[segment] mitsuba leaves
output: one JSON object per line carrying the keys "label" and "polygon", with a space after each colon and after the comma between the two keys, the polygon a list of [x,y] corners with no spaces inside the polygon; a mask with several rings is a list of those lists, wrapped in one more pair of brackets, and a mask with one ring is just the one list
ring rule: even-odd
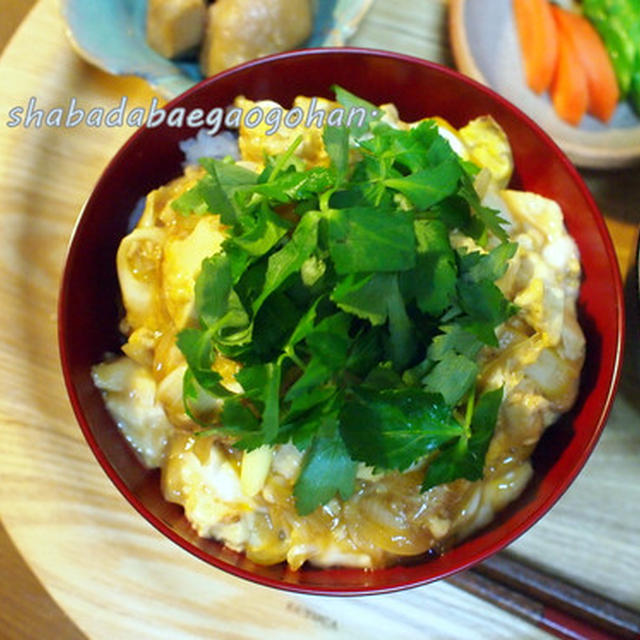
{"label": "mitsuba leaves", "polygon": [[268,444],[274,442],[278,434],[280,405],[281,367],[279,363],[270,362],[265,365],[266,373],[266,383],[263,394],[264,404],[261,427],[263,439],[263,442]]}
{"label": "mitsuba leaves", "polygon": [[184,215],[204,215],[209,211],[207,201],[204,196],[205,185],[201,181],[172,202],[172,208],[176,211]]}
{"label": "mitsuba leaves", "polygon": [[228,161],[211,158],[201,158],[200,163],[209,174],[216,176],[220,184],[223,189],[230,189],[243,186],[256,185],[258,178],[255,172]]}
{"label": "mitsuba leaves", "polygon": [[359,388],[347,399],[340,413],[340,431],[352,458],[379,469],[405,470],[416,460],[460,435],[463,429],[453,416],[451,409],[440,396],[417,388],[374,390]]}
{"label": "mitsuba leaves", "polygon": [[[285,235],[291,226],[269,207],[261,207],[256,211],[254,220],[250,223],[245,220],[245,224],[242,234],[231,237],[225,244],[225,248],[228,255],[232,247],[248,255],[252,260],[269,252]],[[244,269],[249,264],[249,260],[243,260]]]}
{"label": "mitsuba leaves", "polygon": [[395,276],[391,273],[383,273],[360,274],[351,273],[339,281],[331,294],[331,298],[340,308],[349,313],[368,320],[373,325],[380,325],[384,324],[388,316],[389,299],[393,285],[393,280]]}
{"label": "mitsuba leaves", "polygon": [[202,323],[208,326],[214,325],[227,311],[229,307],[229,298],[232,287],[231,267],[228,257],[222,253],[203,260],[200,276],[197,280],[195,287],[195,306]]}
{"label": "mitsuba leaves", "polygon": [[422,381],[426,389],[432,392],[441,394],[448,405],[456,406],[475,385],[475,381],[479,370],[477,363],[465,356],[448,351],[434,366]]}
{"label": "mitsuba leaves", "polygon": [[351,340],[348,334],[351,323],[351,317],[344,313],[339,312],[320,321],[313,330],[308,333],[306,340],[309,350],[318,361],[333,369],[339,369],[343,367],[346,360]]}
{"label": "mitsuba leaves", "polygon": [[209,332],[192,329],[185,329],[177,335],[177,345],[185,357],[192,377],[196,380],[202,389],[217,397],[231,396],[231,392],[221,385],[221,375],[211,369],[215,359],[215,353],[213,349]]}
{"label": "mitsuba leaves", "polygon": [[508,241],[508,235],[505,229],[507,222],[500,216],[498,211],[485,206],[481,204],[480,198],[474,188],[472,177],[467,173],[462,172],[461,177],[463,185],[458,194],[467,202],[472,212],[480,219],[483,224],[503,242]]}
{"label": "mitsuba leaves", "polygon": [[362,207],[355,207],[346,209],[331,210],[328,215],[328,241],[330,254],[338,274],[344,274],[366,272],[390,272],[411,269],[415,264],[415,237],[412,217],[408,212]]}
{"label": "mitsuba leaves", "polygon": [[449,307],[454,296],[457,278],[457,270],[455,256],[450,244],[446,227],[440,220],[416,220],[414,225],[417,241],[417,262],[415,271],[402,275],[403,290],[411,297],[415,296],[417,306],[424,313],[437,318]]}
{"label": "mitsuba leaves", "polygon": [[233,199],[234,195],[233,186],[227,187],[221,182],[216,165],[219,161],[214,161],[209,164],[208,171],[209,175],[202,179],[197,188],[207,206],[208,211],[213,212],[219,212],[222,223],[228,225],[235,225],[239,220],[240,213]]}
{"label": "mitsuba leaves", "polygon": [[248,440],[252,437],[259,437],[259,422],[254,412],[249,407],[244,400],[237,397],[231,397],[224,402],[221,417],[221,422],[224,426],[225,431],[230,434],[238,435]]}
{"label": "mitsuba leaves", "polygon": [[508,266],[508,262],[515,254],[517,250],[517,243],[504,243],[499,245],[488,253],[475,252],[463,253],[459,254],[459,259],[464,279],[476,282],[483,280],[489,280],[494,281],[502,277],[506,271]]}
{"label": "mitsuba leaves", "polygon": [[290,240],[282,249],[270,255],[268,259],[263,291],[253,303],[254,314],[270,294],[283,284],[288,277],[295,273],[299,272],[303,264],[309,257],[317,246],[318,213],[310,211],[303,216],[295,230]]}
{"label": "mitsuba leaves", "polygon": [[201,215],[208,212],[221,214],[222,221],[226,224],[230,224],[236,221],[237,212],[232,202],[233,196],[237,188],[256,184],[258,179],[255,173],[233,163],[211,158],[203,158],[199,161],[209,174],[189,190],[173,201],[172,206],[175,210],[185,215],[195,213]]}
{"label": "mitsuba leaves", "polygon": [[[206,433],[217,432],[233,437],[236,448],[247,450],[290,441],[305,454],[294,492],[298,512],[308,514],[335,497],[346,499],[353,493],[358,462],[380,469],[402,471],[426,459],[425,489],[460,478],[479,479],[501,402],[501,390],[487,392],[476,401],[479,351],[486,345],[497,346],[495,328],[517,310],[494,283],[503,276],[517,248],[508,239],[498,212],[483,206],[472,184],[477,169],[457,156],[432,119],[405,130],[380,121],[384,111],[338,87],[336,97],[346,112],[342,126],[324,128],[323,141],[330,165],[306,169],[301,135],[280,155],[264,158],[264,169],[259,175],[231,162],[203,158],[206,176],[172,204],[183,215],[217,214],[229,231],[221,252],[204,259],[195,286],[195,316],[176,338],[188,366],[183,385],[185,411]],[[469,235],[481,250],[453,249],[451,233]],[[221,378],[225,356],[239,365],[234,381]],[[349,109],[360,109],[364,120],[345,121]]]}
{"label": "mitsuba leaves", "polygon": [[460,281],[456,284],[460,303],[463,310],[473,319],[495,326],[499,325],[510,317],[516,308],[504,296],[498,287],[490,280],[484,279],[477,282]]}
{"label": "mitsuba leaves", "polygon": [[396,275],[392,278],[387,301],[388,305],[390,344],[390,356],[396,370],[400,371],[406,368],[413,361],[416,350],[415,332],[412,320],[408,316],[404,300],[401,294],[398,282],[398,276]]}
{"label": "mitsuba leaves", "polygon": [[453,159],[447,159],[437,166],[425,169],[409,175],[397,178],[387,178],[383,184],[404,194],[418,210],[425,210],[457,192],[458,183],[462,171],[457,160]]}
{"label": "mitsuba leaves", "polygon": [[275,203],[287,203],[301,201],[326,190],[333,186],[333,178],[328,169],[317,167],[304,172],[297,171],[293,169],[286,171],[273,180],[259,185],[252,189],[252,193],[259,194],[266,197]]}
{"label": "mitsuba leaves", "polygon": [[448,353],[452,352],[465,356],[469,359],[474,361],[483,345],[483,341],[479,339],[477,335],[461,324],[452,324],[448,325],[444,325],[440,328],[442,332],[434,338],[428,350],[428,354],[431,359],[435,361],[444,359]]}
{"label": "mitsuba leaves", "polygon": [[312,513],[315,509],[338,495],[344,499],[350,498],[354,490],[355,476],[357,465],[351,458],[340,435],[335,418],[327,418],[319,429],[306,453],[302,463],[302,468],[294,489],[297,510],[302,516]]}
{"label": "mitsuba leaves", "polygon": [[327,126],[324,131],[323,136],[326,151],[330,158],[335,172],[335,187],[340,186],[346,177],[349,167],[349,131],[345,126],[341,127]]}
{"label": "mitsuba leaves", "polygon": [[311,392],[329,381],[333,373],[332,367],[318,359],[312,359],[306,367],[303,373],[289,389],[285,397],[286,401],[294,401]]}
{"label": "mitsuba leaves", "polygon": [[359,117],[353,118],[349,130],[352,137],[358,138],[367,133],[372,123],[378,120],[382,117],[383,113],[380,108],[365,100],[353,94],[340,86],[334,85],[332,88],[336,95],[336,99],[345,110],[348,113],[359,115],[354,109],[361,109],[365,115],[361,118]]}
{"label": "mitsuba leaves", "polygon": [[422,486],[423,490],[427,490],[437,485],[451,482],[460,478],[464,478],[470,481],[475,481],[482,478],[486,454],[494,431],[503,394],[503,388],[487,392],[481,396],[476,406],[470,428],[470,434],[466,434],[449,446],[441,450],[435,459],[430,462]]}

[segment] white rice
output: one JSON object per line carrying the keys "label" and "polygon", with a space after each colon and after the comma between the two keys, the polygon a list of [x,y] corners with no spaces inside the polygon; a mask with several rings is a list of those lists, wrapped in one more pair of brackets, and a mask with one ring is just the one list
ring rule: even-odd
{"label": "white rice", "polygon": [[183,141],[179,143],[180,148],[185,156],[184,166],[193,165],[197,165],[200,158],[207,157],[221,159],[230,156],[235,160],[239,160],[240,158],[237,139],[236,135],[228,131],[222,132],[212,137],[206,129],[201,129],[196,136]]}

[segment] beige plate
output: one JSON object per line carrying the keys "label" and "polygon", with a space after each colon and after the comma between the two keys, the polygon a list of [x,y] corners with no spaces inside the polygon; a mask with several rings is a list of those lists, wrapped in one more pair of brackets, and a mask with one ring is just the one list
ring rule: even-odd
{"label": "beige plate", "polygon": [[611,168],[632,165],[640,160],[640,121],[628,103],[624,102],[619,105],[610,123],[605,125],[591,116],[585,116],[578,128],[564,122],[555,114],[548,93],[537,95],[526,86],[512,10],[512,0],[493,0],[486,2],[479,0],[450,0],[450,32],[455,61],[460,71],[492,88],[512,102],[538,123],[557,143],[577,166],[588,168]]}

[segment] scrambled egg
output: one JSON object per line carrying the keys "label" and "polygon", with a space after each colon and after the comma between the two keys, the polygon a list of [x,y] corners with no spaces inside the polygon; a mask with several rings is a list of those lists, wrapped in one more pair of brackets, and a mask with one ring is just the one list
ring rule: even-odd
{"label": "scrambled egg", "polygon": [[[232,449],[224,438],[196,437],[182,403],[182,378],[187,365],[175,344],[175,334],[194,320],[193,289],[202,259],[220,249],[225,234],[217,216],[177,216],[168,203],[194,184],[200,173],[192,167],[180,178],[150,194],[139,226],[123,240],[116,259],[126,313],[122,328],[129,335],[124,357],[95,366],[94,383],[103,391],[109,410],[147,467],[161,467],[165,499],[182,504],[187,517],[201,536],[214,537],[259,563],[270,564],[286,561],[294,570],[307,561],[320,566],[376,567],[435,548],[443,548],[490,521],[494,514],[519,495],[532,474],[528,459],[543,430],[573,404],[586,348],[575,310],[580,280],[580,263],[576,245],[567,233],[559,205],[539,195],[505,189],[513,171],[511,148],[503,131],[491,117],[481,117],[459,130],[437,117],[438,129],[459,155],[481,167],[475,185],[485,204],[498,209],[509,224],[509,234],[520,246],[498,286],[522,311],[498,328],[499,347],[481,352],[481,379],[492,387],[505,386],[505,400],[487,457],[485,478],[475,483],[461,480],[420,493],[421,469],[381,476],[362,466],[359,471],[360,487],[346,504],[335,500],[302,519],[296,512],[291,490],[300,470],[302,454],[292,445],[266,447],[244,454]],[[251,129],[241,128],[239,142],[243,165],[260,170],[266,154],[282,153],[298,135],[303,137],[296,153],[309,167],[329,164],[320,129],[300,127],[266,135],[267,124]],[[215,365],[230,387],[238,365],[221,357]],[[384,105],[383,120],[394,127],[407,128],[392,105]],[[452,235],[452,244],[478,250],[471,240]],[[294,104],[307,113],[311,99],[299,96]],[[257,104],[240,97],[236,103],[246,111]],[[335,103],[319,99],[318,108],[330,109]],[[258,104],[264,109],[280,106],[264,101]]]}
{"label": "scrambled egg", "polygon": [[[255,127],[248,127],[244,118],[241,124],[239,134],[239,146],[242,159],[251,168],[261,170],[264,166],[265,155],[277,155],[285,152],[298,137],[302,136],[302,142],[295,152],[296,156],[304,160],[307,167],[329,166],[329,158],[322,139],[323,131],[317,124],[318,120],[313,121],[313,126],[306,126],[311,106],[311,98],[300,96],[295,98],[293,108],[302,109],[303,116],[298,126],[290,128],[283,125],[274,131],[276,122],[268,123],[269,111],[284,118],[287,113],[279,104],[267,100],[256,103],[241,96],[236,99],[235,106],[241,109],[244,114],[248,113],[257,106],[267,116]],[[315,111],[327,114],[332,110],[339,107],[338,103],[322,98],[315,98]]]}

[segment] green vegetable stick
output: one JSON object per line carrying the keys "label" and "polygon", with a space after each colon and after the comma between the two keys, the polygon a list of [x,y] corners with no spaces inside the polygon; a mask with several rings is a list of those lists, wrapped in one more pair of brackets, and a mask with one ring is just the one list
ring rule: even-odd
{"label": "green vegetable stick", "polygon": [[584,14],[592,23],[602,38],[612,62],[622,98],[626,98],[629,94],[638,55],[639,41],[633,37],[630,26],[636,23],[637,19],[633,17],[635,11],[617,0],[614,2],[610,0],[585,0],[583,7]]}

